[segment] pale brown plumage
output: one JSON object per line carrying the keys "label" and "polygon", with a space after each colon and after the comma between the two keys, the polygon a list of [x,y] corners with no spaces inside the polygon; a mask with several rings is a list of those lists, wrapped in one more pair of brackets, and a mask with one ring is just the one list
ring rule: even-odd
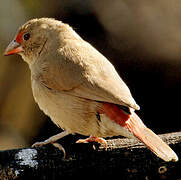
{"label": "pale brown plumage", "polygon": [[[70,133],[78,133],[91,136],[91,139],[101,142],[105,141],[94,137],[105,137],[118,135],[122,135],[128,137],[136,137],[142,141],[157,155],[167,161],[174,160],[178,160],[176,154],[157,136],[143,124],[134,111],[139,109],[131,94],[129,89],[119,76],[111,63],[100,53],[93,47],[85,41],[68,25],[56,20],[48,18],[32,19],[22,26],[18,31],[14,39],[6,50],[5,55],[19,53],[28,64],[31,70],[32,88],[34,97],[39,106],[52,120],[57,125],[66,130],[63,135],[55,136],[44,142],[43,145],[52,142]],[[157,144],[152,140],[159,139]],[[42,146],[42,143],[37,144]]]}
{"label": "pale brown plumage", "polygon": [[[73,95],[85,98],[100,101],[104,101],[131,107],[135,109],[139,109],[139,107],[134,101],[128,88],[119,76],[110,62],[100,53],[88,43],[80,38],[73,30],[71,27],[59,21],[56,21],[52,19],[43,18],[41,19],[35,19],[30,21],[20,28],[19,32],[31,32],[32,39],[30,43],[25,42],[24,44],[27,49],[23,56],[24,60],[28,63],[35,78],[38,76],[39,80],[43,82],[44,85],[50,88],[62,91],[66,91]],[[31,59],[35,56],[36,62]]]}

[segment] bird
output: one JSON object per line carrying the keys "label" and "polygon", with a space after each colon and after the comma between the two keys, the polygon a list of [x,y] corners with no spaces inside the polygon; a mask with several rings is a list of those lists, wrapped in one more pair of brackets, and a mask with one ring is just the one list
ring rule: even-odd
{"label": "bird", "polygon": [[143,123],[135,111],[141,109],[135,101],[128,87],[119,75],[110,61],[90,44],[81,38],[74,30],[71,26],[53,18],[42,17],[29,20],[19,28],[15,36],[6,49],[4,55],[6,56],[15,54],[19,54],[28,65],[31,72],[31,81],[33,96],[40,109],[59,127],[64,131],[55,135],[44,141],[33,144],[33,147],[45,145],[51,143],[55,146],[61,149],[61,145],[55,142],[59,139],[70,134],[79,134],[89,137],[84,139],[79,139],[76,143],[82,143],[95,141],[96,142],[105,144],[105,149],[107,146],[106,137],[121,136],[138,139],[146,145],[152,152],[165,161],[178,161],[178,157],[174,151],[157,135]]}

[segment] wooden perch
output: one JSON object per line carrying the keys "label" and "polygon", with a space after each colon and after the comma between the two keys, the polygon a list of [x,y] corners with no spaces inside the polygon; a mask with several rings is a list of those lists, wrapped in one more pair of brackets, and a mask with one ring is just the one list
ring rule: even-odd
{"label": "wooden perch", "polygon": [[[107,178],[112,177],[116,177],[123,180],[130,179],[143,179],[147,180],[154,179],[173,179],[171,180],[181,179],[181,161],[175,162],[165,162],[157,157],[141,143],[136,140],[124,138],[126,139],[114,139],[108,140],[108,149],[106,152],[103,145],[99,145],[95,143],[81,144],[72,143],[71,145],[63,144],[67,154],[65,160],[63,157],[63,152],[62,152],[50,145],[38,148],[29,148],[0,151],[0,179],[2,180],[23,179],[56,180],[69,177],[76,178],[96,178],[105,177]],[[172,133],[160,135],[160,137],[170,145],[179,157],[181,153],[181,131],[176,133]]]}

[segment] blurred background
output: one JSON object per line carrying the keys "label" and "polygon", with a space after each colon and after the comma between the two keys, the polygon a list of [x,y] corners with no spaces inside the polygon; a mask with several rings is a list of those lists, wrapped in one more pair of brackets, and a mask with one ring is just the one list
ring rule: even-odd
{"label": "blurred background", "polygon": [[164,133],[177,131],[181,131],[180,121],[181,119],[179,114],[180,110],[181,74],[181,1],[173,0],[159,0],[155,1],[145,0],[134,1],[130,0],[116,0],[112,1],[108,0],[52,0],[54,1],[44,0],[35,1],[29,0],[18,0],[14,1],[10,0],[1,0],[0,13],[0,114],[0,150],[5,149],[29,146],[36,141],[41,141],[61,131],[52,123],[48,117],[43,114],[33,100],[31,89],[30,72],[26,63],[22,61],[21,57],[16,55],[4,58],[3,53],[7,45],[11,41],[19,26],[23,24],[28,20],[37,17],[52,17],[62,21],[71,25],[81,36],[95,47],[111,61],[115,66],[120,75],[130,88],[134,98],[140,106],[141,110],[137,112],[146,124],[157,133]]}

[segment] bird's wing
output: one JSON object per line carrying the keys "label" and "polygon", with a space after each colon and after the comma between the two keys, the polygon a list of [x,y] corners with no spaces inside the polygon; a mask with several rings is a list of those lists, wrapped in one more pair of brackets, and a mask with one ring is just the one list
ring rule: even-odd
{"label": "bird's wing", "polygon": [[74,42],[70,41],[62,48],[58,50],[59,62],[57,67],[59,68],[54,76],[58,78],[55,83],[56,85],[55,89],[66,92],[71,95],[89,99],[99,101],[108,102],[121,105],[127,106],[133,108],[137,110],[140,108],[139,107],[134,100],[132,96],[128,87],[119,76],[113,66],[106,58],[87,42],[78,40]]}

